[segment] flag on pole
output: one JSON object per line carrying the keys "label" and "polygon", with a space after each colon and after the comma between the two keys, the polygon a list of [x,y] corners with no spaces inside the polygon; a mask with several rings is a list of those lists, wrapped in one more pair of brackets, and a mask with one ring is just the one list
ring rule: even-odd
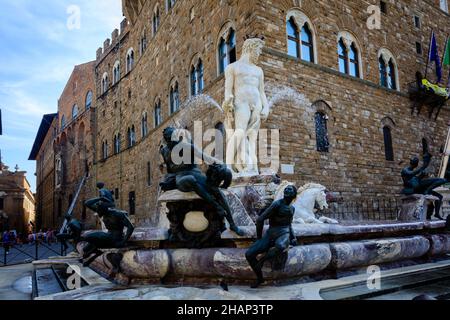
{"label": "flag on pole", "polygon": [[[443,59],[443,66],[448,66],[450,67],[450,38],[448,37],[447,39],[446,46]],[[447,88],[450,88],[450,68],[449,69],[449,74]]]}
{"label": "flag on pole", "polygon": [[435,62],[436,66],[436,70],[437,82],[441,82],[442,78],[442,67],[439,55],[437,42],[436,39],[434,31],[433,30],[431,41],[429,55],[429,62]]}

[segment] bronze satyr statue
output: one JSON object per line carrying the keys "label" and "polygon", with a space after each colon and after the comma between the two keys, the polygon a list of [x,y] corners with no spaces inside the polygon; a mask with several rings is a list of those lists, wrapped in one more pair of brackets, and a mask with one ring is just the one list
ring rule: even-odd
{"label": "bronze satyr statue", "polygon": [[[257,235],[258,241],[252,245],[246,253],[246,258],[258,278],[252,288],[256,288],[265,282],[262,271],[263,266],[266,261],[282,258],[284,261],[278,265],[278,267],[273,269],[279,270],[283,269],[287,259],[287,251],[290,245],[296,246],[297,242],[292,227],[292,223],[295,211],[294,207],[291,205],[297,196],[297,189],[293,186],[287,186],[284,191],[284,198],[275,202],[257,218]],[[265,220],[269,219],[269,230],[262,236]],[[258,255],[266,253],[261,259],[257,259]]]}
{"label": "bronze satyr statue", "polygon": [[[88,266],[98,257],[103,253],[100,249],[122,248],[125,247],[134,230],[134,226],[128,218],[127,213],[113,208],[109,200],[104,198],[97,198],[86,201],[84,205],[88,208],[98,213],[108,231],[106,232],[95,232],[87,234],[81,237],[80,242],[87,242],[83,249],[83,257],[80,262],[84,262],[83,265]],[[126,227],[126,233],[124,236],[124,230]]]}
{"label": "bronze satyr statue", "polygon": [[65,252],[66,250],[67,252],[68,246],[67,241],[71,240],[73,241],[75,245],[79,242],[80,242],[82,230],[82,226],[80,222],[72,217],[71,215],[66,215],[65,220],[66,218],[66,226],[63,231],[62,233],[58,233],[56,236],[58,240],[62,243]]}
{"label": "bronze satyr statue", "polygon": [[[206,155],[192,144],[174,138],[175,128],[169,127],[164,130],[163,134],[166,145],[161,147],[160,152],[163,158],[168,172],[160,186],[163,191],[178,190],[182,192],[194,192],[208,204],[212,206],[219,216],[226,218],[230,225],[230,229],[242,237],[243,233],[236,225],[234,221],[228,204],[220,188],[226,189],[230,186],[232,178],[232,172],[222,164],[217,164],[218,160]],[[214,163],[208,171],[208,177],[204,175],[197,165],[195,159],[205,160],[210,163]],[[174,153],[180,156],[182,161],[174,161],[173,156],[175,147],[177,151]],[[184,151],[190,152],[189,156],[185,158]]]}
{"label": "bronze satyr statue", "polygon": [[[418,157],[413,157],[410,161],[410,165],[403,169],[401,173],[404,185],[403,194],[408,195],[414,194],[431,195],[435,196],[440,199],[435,204],[435,217],[441,220],[444,220],[440,215],[440,211],[442,204],[443,196],[435,191],[433,190],[447,183],[447,179],[435,178],[425,178],[425,171],[431,161],[432,155],[425,151],[423,158],[423,165],[418,169],[420,161]],[[427,219],[431,219],[432,212],[428,214]]]}
{"label": "bronze satyr statue", "polygon": [[97,185],[97,187],[99,191],[99,197],[105,199],[114,205],[115,205],[115,201],[113,195],[113,193],[109,190],[105,188],[105,184],[102,182],[98,182]]}

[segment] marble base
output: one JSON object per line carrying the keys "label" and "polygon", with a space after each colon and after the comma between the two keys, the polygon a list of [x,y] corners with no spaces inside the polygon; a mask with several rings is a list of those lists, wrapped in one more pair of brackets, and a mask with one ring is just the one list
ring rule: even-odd
{"label": "marble base", "polygon": [[[114,277],[115,281],[121,284],[144,283],[157,283],[161,281],[167,284],[191,283],[202,284],[217,283],[221,278],[231,283],[247,283],[255,277],[245,258],[246,248],[175,249],[143,249],[119,251],[124,255],[120,265],[120,273],[113,275],[111,267],[103,256],[94,261],[91,268],[106,276]],[[427,236],[423,235],[392,238],[382,238],[369,240],[338,242],[321,242],[305,245],[301,245],[290,249],[287,263],[284,270],[274,272],[270,269],[270,265],[266,265],[263,270],[265,276],[270,282],[293,281],[309,275],[317,275],[363,267],[444,255],[450,253],[450,235],[445,233]],[[115,253],[119,250],[110,250]]]}
{"label": "marble base", "polygon": [[415,194],[402,198],[402,207],[398,217],[398,221],[427,221],[427,213],[430,207],[435,201],[439,200],[438,198],[430,195],[425,195]]}

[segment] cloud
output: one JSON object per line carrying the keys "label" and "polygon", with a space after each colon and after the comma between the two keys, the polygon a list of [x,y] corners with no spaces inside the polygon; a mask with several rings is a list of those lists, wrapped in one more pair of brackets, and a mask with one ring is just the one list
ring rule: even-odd
{"label": "cloud", "polygon": [[[101,46],[115,28],[119,28],[122,20],[121,0],[42,0],[38,1],[22,0],[4,1],[0,15],[0,43],[2,44],[0,52],[0,97],[3,121],[4,136],[0,136],[0,146],[3,158],[13,166],[17,163],[22,168],[28,169],[29,173],[34,171],[35,164],[27,160],[43,114],[57,112],[57,102],[75,65],[94,60],[96,49]],[[69,16],[66,9],[71,5],[79,6],[81,15],[80,29],[69,30],[67,23]],[[30,182],[35,189],[35,177],[29,176]]]}

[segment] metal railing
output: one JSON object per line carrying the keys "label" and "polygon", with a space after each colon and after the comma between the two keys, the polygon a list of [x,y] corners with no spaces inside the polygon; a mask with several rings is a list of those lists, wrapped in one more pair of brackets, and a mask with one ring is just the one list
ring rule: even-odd
{"label": "metal railing", "polygon": [[46,259],[52,256],[66,256],[68,252],[74,251],[73,249],[69,244],[69,249],[65,251],[63,244],[59,242],[47,242],[43,239],[38,239],[30,243],[15,243],[7,242],[9,243],[0,242],[0,267],[5,266],[29,263],[37,260]]}
{"label": "metal railing", "polygon": [[388,198],[370,199],[364,198],[366,199],[361,199],[349,201],[344,201],[330,204],[330,208],[322,213],[327,217],[335,219],[339,221],[396,221],[401,207],[401,200],[394,198]]}

